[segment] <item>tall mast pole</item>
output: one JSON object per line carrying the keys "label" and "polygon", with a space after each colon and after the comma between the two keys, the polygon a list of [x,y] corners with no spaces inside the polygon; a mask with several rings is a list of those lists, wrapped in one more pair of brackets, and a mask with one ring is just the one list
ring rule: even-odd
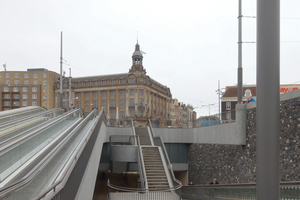
{"label": "tall mast pole", "polygon": [[71,68],[69,68],[69,109],[71,106]]}
{"label": "tall mast pole", "polygon": [[243,84],[243,77],[242,60],[242,0],[239,0],[239,7],[238,24],[238,103],[240,103],[242,102]]}
{"label": "tall mast pole", "polygon": [[62,58],[63,60],[62,55],[62,40],[63,34],[61,30],[61,45],[60,60],[60,91],[59,100],[60,98],[59,103],[60,101],[59,106],[61,109],[62,107],[62,65],[63,63]]}

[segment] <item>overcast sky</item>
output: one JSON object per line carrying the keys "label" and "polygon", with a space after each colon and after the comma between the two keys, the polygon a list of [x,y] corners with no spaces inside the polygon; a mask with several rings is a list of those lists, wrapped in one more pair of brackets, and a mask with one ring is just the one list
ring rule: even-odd
{"label": "overcast sky", "polygon": [[[6,63],[8,71],[20,70],[24,71],[28,68],[45,68],[59,73],[60,61],[60,32],[63,31],[63,58],[71,65],[73,77],[87,76],[120,73],[127,73],[131,65],[131,57],[138,38],[141,49],[145,52],[143,65],[150,77],[171,89],[172,96],[180,101],[194,106],[198,117],[209,114],[206,105],[217,103],[210,108],[211,114],[218,112],[218,97],[215,91],[218,87],[218,79],[221,83],[221,88],[237,84],[237,67],[238,0],[147,0],[87,0],[83,1],[73,0],[0,0],[0,65]],[[281,6],[281,84],[300,83],[300,37],[300,0],[283,0]],[[256,84],[256,44],[243,44],[243,60],[244,84]],[[243,42],[255,42],[256,34],[256,18],[243,18]],[[243,16],[256,16],[256,0],[243,0]],[[69,74],[69,66],[64,64],[64,70]]]}

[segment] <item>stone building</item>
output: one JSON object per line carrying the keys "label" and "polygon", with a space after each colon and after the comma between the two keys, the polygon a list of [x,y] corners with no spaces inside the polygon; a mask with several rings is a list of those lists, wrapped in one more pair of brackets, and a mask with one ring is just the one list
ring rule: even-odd
{"label": "stone building", "polygon": [[27,69],[27,71],[0,71],[0,92],[2,102],[0,106],[0,111],[6,110],[28,106],[40,106],[44,107],[48,109],[54,108],[54,93],[53,86],[59,75],[58,73],[42,68],[37,68],[33,69]]}
{"label": "stone building", "polygon": [[[87,115],[92,109],[96,108],[99,110],[103,108],[111,122],[120,121],[128,119],[133,119],[140,124],[146,124],[149,118],[152,120],[153,126],[166,126],[168,123],[170,114],[169,111],[169,106],[172,96],[169,88],[151,78],[147,75],[146,70],[143,66],[143,56],[140,50],[138,42],[135,46],[135,50],[132,56],[132,65],[128,73],[104,75],[100,75],[85,77],[77,77],[71,79],[71,97],[75,107],[83,109]],[[63,81],[63,107],[68,109],[69,102],[68,98],[69,94],[69,81],[66,77]],[[55,107],[59,107],[59,80],[55,85]]]}

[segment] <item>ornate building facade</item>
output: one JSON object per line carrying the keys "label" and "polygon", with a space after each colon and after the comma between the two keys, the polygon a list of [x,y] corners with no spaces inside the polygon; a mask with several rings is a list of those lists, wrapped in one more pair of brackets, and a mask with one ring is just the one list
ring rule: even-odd
{"label": "ornate building facade", "polygon": [[[135,46],[135,50],[132,56],[132,65],[128,73],[92,76],[71,78],[71,103],[73,103],[75,107],[82,108],[85,112],[87,114],[96,108],[100,111],[103,108],[111,123],[118,121],[125,121],[129,119],[133,119],[140,124],[144,124],[148,122],[148,119],[151,119],[155,125],[167,125],[170,121],[169,105],[172,98],[171,92],[169,88],[154,80],[148,76],[144,67],[143,66],[143,57],[138,42]],[[69,94],[69,81],[67,77],[63,79],[63,107],[68,108],[70,103],[68,98]],[[55,107],[59,107],[59,80],[55,85]]]}

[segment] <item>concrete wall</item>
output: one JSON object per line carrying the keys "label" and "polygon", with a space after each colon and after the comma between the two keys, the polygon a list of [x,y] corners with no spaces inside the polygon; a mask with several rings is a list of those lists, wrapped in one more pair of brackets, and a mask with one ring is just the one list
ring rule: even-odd
{"label": "concrete wall", "polygon": [[98,169],[100,161],[101,153],[102,151],[103,141],[105,141],[107,136],[105,133],[106,133],[106,127],[104,123],[102,122],[96,141],[89,160],[85,171],[81,182],[76,196],[76,199],[80,200],[83,199],[88,199],[92,200],[93,199],[94,189],[98,172]]}

